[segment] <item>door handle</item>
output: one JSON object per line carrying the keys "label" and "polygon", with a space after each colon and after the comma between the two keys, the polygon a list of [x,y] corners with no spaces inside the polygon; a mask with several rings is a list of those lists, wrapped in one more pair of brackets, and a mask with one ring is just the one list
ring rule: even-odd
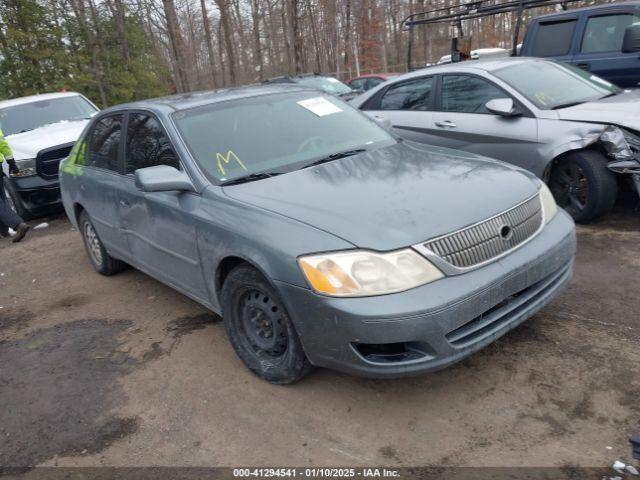
{"label": "door handle", "polygon": [[577,63],[576,66],[584,70],[589,70],[589,64],[587,63]]}
{"label": "door handle", "polygon": [[82,192],[83,192],[87,189],[86,188],[84,184],[80,184],[80,187],[79,187]]}
{"label": "door handle", "polygon": [[456,126],[456,124],[451,121],[447,120],[439,122],[435,122],[435,125],[439,127],[446,128],[455,128]]}
{"label": "door handle", "polygon": [[119,203],[122,207],[128,207],[130,206],[129,202],[128,202],[124,200],[120,200]]}

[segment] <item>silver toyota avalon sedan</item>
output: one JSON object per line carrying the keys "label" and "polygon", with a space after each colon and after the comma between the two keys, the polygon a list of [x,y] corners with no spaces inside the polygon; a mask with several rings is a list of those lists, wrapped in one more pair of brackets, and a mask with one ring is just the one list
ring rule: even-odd
{"label": "silver toyota avalon sedan", "polygon": [[401,136],[415,141],[473,152],[508,162],[529,170],[547,182],[559,205],[567,210],[577,222],[586,222],[606,214],[615,202],[619,184],[628,183],[640,193],[640,91],[623,91],[605,80],[572,66],[547,60],[528,58],[506,58],[486,61],[471,61],[423,69],[396,78],[377,87],[354,99],[351,103],[373,117],[388,120]]}
{"label": "silver toyota avalon sedan", "polygon": [[572,219],[557,207],[547,187],[533,174],[512,165],[467,153],[417,144],[399,139],[341,100],[331,95],[294,85],[271,85],[214,92],[195,93],[113,107],[97,114],[60,168],[63,204],[72,223],[77,225],[94,269],[111,276],[129,263],[222,315],[233,347],[249,369],[270,382],[287,383],[300,379],[315,365],[377,378],[407,375],[443,368],[479,350],[530,317],[559,294],[571,277],[575,248],[575,231]]}

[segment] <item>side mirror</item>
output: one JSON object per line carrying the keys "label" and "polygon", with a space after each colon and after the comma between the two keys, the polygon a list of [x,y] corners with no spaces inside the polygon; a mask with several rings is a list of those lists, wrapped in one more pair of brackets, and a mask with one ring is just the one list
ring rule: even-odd
{"label": "side mirror", "polygon": [[195,191],[193,184],[187,174],[176,169],[176,168],[164,165],[159,165],[140,169],[135,171],[135,184],[137,188],[145,192],[156,192],[169,191],[190,192]]}
{"label": "side mirror", "polygon": [[391,130],[393,125],[389,119],[377,116],[372,116],[372,118],[378,125],[387,130]]}
{"label": "side mirror", "polygon": [[505,117],[513,117],[521,115],[521,113],[516,107],[512,99],[510,98],[499,98],[497,99],[493,99],[489,101],[485,104],[486,109],[491,113]]}
{"label": "side mirror", "polygon": [[637,23],[627,26],[624,33],[622,48],[622,53],[629,53],[636,52],[640,51],[640,23]]}

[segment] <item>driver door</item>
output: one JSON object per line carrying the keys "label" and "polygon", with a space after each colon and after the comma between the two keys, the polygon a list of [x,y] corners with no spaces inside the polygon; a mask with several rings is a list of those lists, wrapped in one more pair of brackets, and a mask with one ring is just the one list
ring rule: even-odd
{"label": "driver door", "polygon": [[463,74],[448,74],[442,76],[439,100],[429,129],[438,140],[437,145],[467,151],[508,162],[529,170],[533,169],[537,159],[537,146],[538,136],[537,119],[527,111],[523,111],[523,115],[514,117],[505,117],[490,113],[485,106],[487,101],[498,98],[513,98],[508,93],[486,79],[475,75]]}
{"label": "driver door", "polygon": [[131,256],[136,265],[163,281],[192,296],[203,299],[207,296],[197,245],[197,223],[194,213],[200,207],[201,199],[200,194],[189,192],[143,192],[136,187],[134,174],[137,169],[161,165],[166,165],[181,169],[179,160],[160,122],[151,113],[131,112],[127,120],[124,154],[124,169],[123,186],[120,190],[118,206],[123,230],[126,236]]}

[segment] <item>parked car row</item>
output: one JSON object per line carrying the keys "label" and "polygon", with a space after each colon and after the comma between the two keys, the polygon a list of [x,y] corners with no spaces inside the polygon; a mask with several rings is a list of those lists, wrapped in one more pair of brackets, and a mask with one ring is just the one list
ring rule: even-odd
{"label": "parked car row", "polygon": [[[628,183],[640,191],[640,92],[620,89],[608,81],[574,66],[542,59],[502,58],[432,67],[402,75],[364,76],[349,81],[355,89],[325,75],[307,75],[272,79],[259,86],[172,96],[121,105],[101,111],[77,94],[31,98],[0,105],[3,128],[15,150],[28,131],[56,132],[50,148],[28,140],[31,150],[18,154],[23,174],[6,182],[10,189],[60,168],[48,181],[60,190],[66,215],[79,230],[90,262],[100,274],[114,275],[131,264],[221,315],[235,353],[254,374],[279,385],[300,380],[316,365],[370,377],[394,377],[441,369],[472,354],[526,320],[555,298],[571,278],[576,246],[574,221],[589,221],[607,213],[613,204],[619,184]],[[17,106],[42,110],[42,116],[11,117]],[[62,100],[75,103],[56,116],[50,112]],[[75,144],[61,133],[73,130]]]}

